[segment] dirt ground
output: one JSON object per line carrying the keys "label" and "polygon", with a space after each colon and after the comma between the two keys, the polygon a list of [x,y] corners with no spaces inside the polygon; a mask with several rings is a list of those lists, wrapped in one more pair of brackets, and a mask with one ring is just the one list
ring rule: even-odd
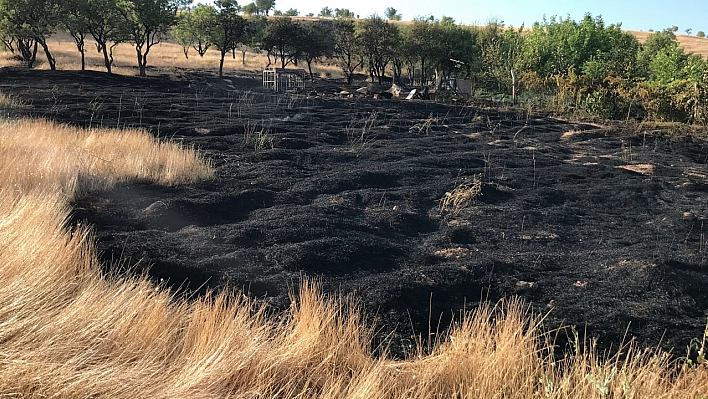
{"label": "dirt ground", "polygon": [[[216,167],[218,179],[192,186],[168,188],[136,183],[89,195],[74,203],[74,222],[93,223],[103,259],[141,270],[149,266],[151,275],[172,285],[197,291],[226,286],[244,290],[281,310],[289,305],[288,294],[304,276],[319,277],[327,291],[356,295],[382,341],[389,339],[393,354],[403,354],[415,336],[448,325],[452,317],[480,302],[518,295],[530,302],[535,313],[547,313],[545,328],[571,325],[597,339],[601,348],[615,347],[626,337],[636,336],[641,345],[664,347],[682,355],[692,338],[701,338],[708,314],[707,244],[708,145],[695,135],[680,134],[670,137],[633,126],[626,129],[570,122],[518,111],[397,99],[339,98],[328,94],[351,88],[334,81],[317,83],[318,96],[278,95],[262,90],[257,75],[232,76],[222,80],[191,71],[149,78],[110,76],[100,72],[37,71],[7,68],[0,70],[0,91],[21,100],[21,114],[84,126],[143,127],[165,140],[174,140],[199,149]],[[441,208],[441,199],[460,185],[476,181],[481,182],[481,193],[459,212]]]}

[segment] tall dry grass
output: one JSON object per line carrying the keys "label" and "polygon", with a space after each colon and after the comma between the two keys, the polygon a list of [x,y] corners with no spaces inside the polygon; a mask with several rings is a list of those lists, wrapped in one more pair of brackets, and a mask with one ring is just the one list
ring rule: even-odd
{"label": "tall dry grass", "polygon": [[576,340],[576,350],[560,360],[553,356],[552,335],[543,332],[542,320],[516,299],[482,307],[460,318],[447,334],[429,346],[422,345],[404,361],[372,355],[372,329],[362,321],[361,311],[354,302],[322,295],[315,283],[305,282],[293,299],[290,311],[277,317],[267,316],[264,308],[241,294],[225,292],[188,300],[140,277],[102,274],[88,228],[67,225],[70,198],[82,190],[138,179],[164,184],[179,184],[210,177],[210,167],[192,151],[156,141],[138,131],[82,130],[40,121],[2,122],[0,169],[0,397],[41,398],[369,398],[695,398],[708,393],[708,371],[701,365],[693,368],[670,362],[664,355],[626,345],[618,355],[602,358],[590,346]]}
{"label": "tall dry grass", "polygon": [[[78,190],[102,188],[121,182],[132,180],[146,180],[161,184],[184,184],[210,177],[213,173],[210,168],[196,153],[169,142],[158,142],[146,132],[138,130],[95,129],[83,130],[46,121],[21,120],[0,122],[0,175],[0,186],[20,192],[42,191],[48,193],[62,193],[69,198]],[[82,186],[77,185],[81,180]]]}

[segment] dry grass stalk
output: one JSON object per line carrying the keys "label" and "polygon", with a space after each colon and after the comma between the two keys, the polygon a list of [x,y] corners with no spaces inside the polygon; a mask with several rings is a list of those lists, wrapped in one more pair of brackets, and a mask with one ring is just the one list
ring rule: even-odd
{"label": "dry grass stalk", "polygon": [[482,183],[480,175],[475,175],[472,179],[472,181],[460,184],[451,191],[445,193],[445,194],[439,201],[440,205],[439,206],[441,212],[446,213],[452,216],[456,216],[464,209],[474,202],[474,200],[482,194]]}

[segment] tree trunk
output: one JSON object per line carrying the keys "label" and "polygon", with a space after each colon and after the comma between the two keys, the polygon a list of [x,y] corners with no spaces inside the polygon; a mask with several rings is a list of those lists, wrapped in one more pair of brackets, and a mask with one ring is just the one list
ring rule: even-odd
{"label": "tree trunk", "polygon": [[226,51],[222,50],[221,53],[220,63],[219,68],[219,76],[220,78],[223,77],[223,68]]}
{"label": "tree trunk", "polygon": [[32,55],[31,56],[32,62],[32,66],[33,68],[36,60],[36,59],[38,48],[38,44],[35,40],[33,47]]}
{"label": "tree trunk", "polygon": [[245,59],[245,55],[247,51],[247,49],[243,49],[242,51],[241,49],[242,57],[242,65],[245,66],[246,64]]}
{"label": "tree trunk", "polygon": [[310,75],[311,81],[314,82],[314,77],[311,66],[312,60],[306,60],[308,66],[308,70]]}
{"label": "tree trunk", "polygon": [[23,59],[23,60],[28,68],[33,68],[35,63],[38,43],[36,41],[29,39],[19,39],[17,44]]}
{"label": "tree trunk", "polygon": [[189,47],[183,47],[183,52],[185,56],[186,59],[189,59],[188,56]]}
{"label": "tree trunk", "polygon": [[146,77],[146,58],[147,57],[142,54],[141,47],[136,46],[136,50],[138,62],[139,70],[139,76],[142,77]]}
{"label": "tree trunk", "polygon": [[104,57],[104,64],[107,70],[107,74],[112,74],[112,61],[109,57],[107,45],[107,41],[103,43],[98,44],[100,47]]}

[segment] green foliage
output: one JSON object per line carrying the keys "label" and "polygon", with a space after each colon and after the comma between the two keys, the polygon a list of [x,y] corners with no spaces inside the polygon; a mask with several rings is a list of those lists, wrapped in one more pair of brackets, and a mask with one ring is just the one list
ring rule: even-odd
{"label": "green foliage", "polygon": [[296,64],[300,54],[303,32],[302,26],[297,22],[293,21],[291,17],[283,16],[273,18],[269,21],[265,31],[262,43],[264,49],[268,52],[269,66],[271,62],[270,58],[280,59],[282,69],[291,63]]}
{"label": "green foliage", "polygon": [[59,2],[52,0],[0,0],[0,30],[7,36],[15,38],[24,62],[27,67],[32,68],[36,63],[37,45],[41,45],[52,70],[56,70],[55,59],[51,54],[45,40],[56,30],[60,20],[60,11]]}
{"label": "green foliage", "polygon": [[705,38],[705,32],[701,31],[698,31],[696,34],[697,37],[701,38]]}
{"label": "green foliage", "polygon": [[441,18],[440,23],[441,25],[446,26],[455,25],[455,20],[451,17],[443,15]]}
{"label": "green foliage", "polygon": [[[403,51],[408,64],[410,80],[415,80],[411,73],[418,65],[420,72],[419,80],[422,86],[433,79],[437,70],[439,79],[445,79],[453,74],[461,74],[461,77],[467,77],[479,70],[479,60],[478,31],[456,25],[451,20],[439,21],[418,18],[403,32]],[[462,64],[457,63],[451,60],[461,61]],[[458,71],[457,65],[463,65]]]}
{"label": "green foliage", "polygon": [[402,19],[402,15],[394,8],[392,7],[388,7],[384,12],[384,14],[388,20],[392,20],[399,21]]}
{"label": "green foliage", "polygon": [[512,81],[511,70],[520,71],[523,67],[523,51],[524,51],[522,34],[523,26],[517,30],[510,27],[505,29],[503,25],[495,22],[492,22],[479,31],[477,42],[480,48],[481,70],[481,76],[488,82],[496,86],[496,89],[505,92],[510,92]]}
{"label": "green foliage", "polygon": [[672,46],[677,46],[676,37],[672,31],[668,29],[660,32],[655,32],[648,36],[647,40],[641,46],[640,50],[637,55],[637,68],[636,75],[643,78],[649,78],[651,74],[650,64],[654,57],[660,52]]}
{"label": "green foliage", "polygon": [[258,15],[259,11],[257,6],[255,2],[252,2],[244,6],[242,10],[244,14],[249,15]]}
{"label": "green foliage", "polygon": [[335,8],[334,12],[335,14],[335,18],[351,19],[355,19],[355,14],[351,11],[349,9],[345,9]]}
{"label": "green foliage", "polygon": [[698,81],[701,77],[701,71],[702,61],[700,57],[687,55],[681,47],[674,43],[674,44],[662,49],[656,53],[650,62],[650,81],[657,84],[666,85],[678,80],[686,79],[693,81]]}
{"label": "green foliage", "polygon": [[215,8],[209,5],[199,4],[193,10],[182,12],[177,17],[177,22],[172,31],[175,40],[183,47],[185,56],[188,58],[188,50],[191,46],[202,58],[211,45],[210,41],[211,29],[216,25],[217,13]]}
{"label": "green foliage", "polygon": [[323,24],[319,22],[307,22],[302,25],[301,40],[300,46],[302,58],[306,61],[311,79],[314,79],[312,68],[312,63],[316,60],[326,57],[331,57],[334,50],[334,45],[332,40],[332,28],[328,25]]}
{"label": "green foliage", "polygon": [[334,17],[334,11],[329,7],[323,7],[317,16],[322,17],[330,18]]}
{"label": "green foliage", "polygon": [[[544,20],[543,23],[535,23],[531,32],[526,39],[524,44],[525,60],[528,69],[535,71],[544,76],[567,74],[571,68],[577,71],[582,71],[586,62],[603,63],[602,68],[614,74],[621,75],[626,75],[631,73],[639,46],[636,38],[626,33],[622,32],[619,24],[606,25],[600,16],[594,18],[587,13],[580,23],[573,20],[553,17],[548,21]],[[589,70],[597,70],[598,66],[588,66]]]}
{"label": "green foliage", "polygon": [[85,71],[85,39],[88,33],[88,3],[84,0],[66,0],[61,5],[60,11],[63,16],[61,19],[61,26],[68,31],[74,40],[76,46],[81,55],[81,69]]}
{"label": "green foliage", "polygon": [[339,66],[342,70],[349,84],[351,84],[354,73],[357,69],[363,65],[364,61],[362,47],[357,34],[355,22],[350,19],[336,19],[333,24],[333,32],[334,52],[333,56]]}
{"label": "green foliage", "polygon": [[218,9],[215,18],[215,25],[209,30],[209,41],[214,47],[220,51],[220,56],[219,76],[223,77],[223,66],[225,55],[229,52],[236,49],[239,44],[243,43],[245,37],[246,21],[239,14],[239,8],[235,0],[217,0],[216,3]]}
{"label": "green foliage", "polygon": [[377,15],[372,16],[360,21],[357,25],[357,36],[367,64],[371,80],[377,79],[379,84],[382,83],[388,65],[393,59],[398,46],[400,42],[400,33],[397,26],[386,21]]}
{"label": "green foliage", "polygon": [[255,3],[260,13],[265,13],[266,16],[268,16],[270,10],[274,9],[275,5],[275,0],[256,0]]}
{"label": "green foliage", "polygon": [[174,22],[176,11],[175,4],[168,0],[118,0],[118,9],[122,17],[122,22],[127,31],[127,36],[136,49],[140,76],[146,77],[147,57],[151,47],[160,42],[167,34]]}
{"label": "green foliage", "polygon": [[293,16],[299,16],[300,14],[300,13],[297,9],[291,8],[290,8],[283,13],[283,15],[292,17]]}

